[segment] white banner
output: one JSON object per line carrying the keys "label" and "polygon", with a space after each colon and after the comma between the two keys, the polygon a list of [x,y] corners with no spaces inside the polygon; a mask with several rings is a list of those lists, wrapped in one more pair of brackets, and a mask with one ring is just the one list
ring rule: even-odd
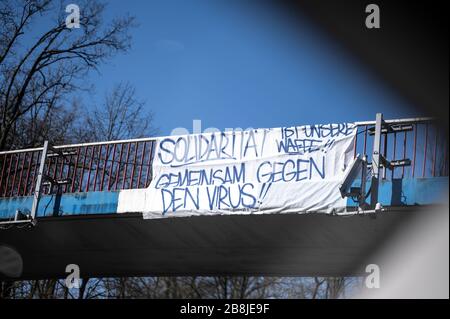
{"label": "white banner", "polygon": [[144,218],[157,218],[173,216],[182,216],[224,214],[293,213],[319,212],[330,213],[346,210],[346,199],[342,199],[338,188],[347,166],[353,158],[353,148],[356,131],[356,125],[345,123],[269,129],[258,129],[247,131],[197,134],[157,138],[153,163],[153,180],[147,189],[122,191],[119,195],[118,212],[144,212]]}

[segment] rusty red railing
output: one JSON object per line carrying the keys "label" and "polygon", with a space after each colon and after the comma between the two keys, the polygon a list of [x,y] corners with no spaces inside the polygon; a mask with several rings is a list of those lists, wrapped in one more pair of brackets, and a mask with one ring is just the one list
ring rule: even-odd
{"label": "rusty red railing", "polygon": [[[155,145],[155,138],[137,139],[56,146],[49,152],[46,160],[44,173],[54,180],[64,180],[58,191],[65,193],[71,193],[95,191],[113,191],[127,189],[147,188],[152,178],[152,161]],[[385,158],[389,160],[410,158],[412,165],[405,167],[395,167],[391,172],[383,167],[382,175],[383,179],[406,178],[417,178],[441,176],[448,176],[448,139],[432,119],[404,119],[402,120],[387,120],[388,123],[398,123],[411,126],[397,133],[382,134],[382,142],[381,149]],[[8,197],[29,196],[33,194],[41,156],[42,148],[0,152],[0,197]],[[358,130],[354,146],[354,154],[366,154],[370,163],[371,159],[373,137],[372,132],[375,121],[357,122]],[[43,192],[48,194],[51,186],[44,183]]]}
{"label": "rusty red railing", "polygon": [[[155,142],[155,138],[66,145],[53,147],[56,152],[49,151],[45,165],[45,175],[54,180],[65,181],[59,190],[66,193],[97,191],[114,191],[122,189],[144,188],[149,185],[152,175],[151,165]],[[37,175],[42,148],[0,152],[0,197],[6,197],[29,196],[33,194]],[[51,186],[44,184],[43,193],[49,192]]]}
{"label": "rusty red railing", "polygon": [[[412,178],[419,178],[445,176],[449,175],[448,158],[449,149],[448,146],[448,140],[444,130],[440,129],[435,120],[428,118],[420,118],[416,119],[388,120],[388,124],[397,124],[403,128],[400,131],[382,132],[381,145],[381,154],[389,161],[408,159],[412,162],[409,166],[394,167],[390,170],[384,167],[382,170],[382,179]],[[372,152],[374,120],[367,122],[356,122],[358,129],[354,146],[354,157],[357,154],[366,155],[371,163]]]}

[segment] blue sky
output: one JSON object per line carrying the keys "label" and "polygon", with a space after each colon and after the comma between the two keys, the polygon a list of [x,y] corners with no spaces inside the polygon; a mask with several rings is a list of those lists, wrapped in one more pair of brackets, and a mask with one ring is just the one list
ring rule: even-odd
{"label": "blue sky", "polygon": [[242,2],[232,1],[174,1],[108,0],[107,18],[127,12],[135,16],[139,26],[132,30],[133,40],[130,52],[117,56],[101,68],[101,74],[91,73],[89,81],[96,84],[97,97],[101,96],[116,83],[126,80],[136,87],[138,97],[146,101],[146,106],[155,112],[155,124],[161,135],[168,135],[175,127],[184,127],[192,131],[192,120],[201,119],[203,128],[214,127],[221,129],[238,127],[247,128],[290,126],[307,124],[367,120],[374,119],[376,112],[383,112],[386,118],[418,116],[405,102],[365,68],[348,52],[305,17],[300,28],[294,28],[291,21],[276,10],[253,1]]}

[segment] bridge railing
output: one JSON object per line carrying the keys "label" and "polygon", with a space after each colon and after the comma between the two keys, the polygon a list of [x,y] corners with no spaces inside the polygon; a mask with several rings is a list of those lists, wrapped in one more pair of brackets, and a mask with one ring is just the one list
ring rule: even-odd
{"label": "bridge railing", "polygon": [[[127,189],[147,188],[152,178],[152,159],[154,154],[155,144],[155,138],[138,139],[54,146],[48,152],[44,168],[44,175],[48,177],[42,188],[42,193],[48,193],[55,186],[54,182],[58,180],[57,191],[64,193],[71,193],[95,191],[113,191]],[[382,168],[382,179],[448,176],[448,141],[446,137],[433,120],[428,118],[415,119],[388,120],[384,122],[395,124],[401,129],[397,132],[382,135],[381,142],[382,155],[389,160],[393,160],[409,158],[412,165],[405,167],[396,167],[392,171]],[[43,148],[35,148],[0,152],[0,198],[9,197],[32,196],[34,191]],[[370,163],[373,145],[373,133],[375,121],[357,122],[358,130],[354,148],[354,154],[366,154]],[[53,184],[47,181],[52,179]]]}
{"label": "bridge railing", "polygon": [[[410,160],[410,165],[406,166],[394,167],[390,170],[385,167],[382,168],[381,178],[385,180],[387,179],[408,178],[418,178],[448,176],[449,172],[448,162],[449,156],[448,140],[444,132],[432,118],[414,118],[410,119],[388,120],[384,121],[391,126],[392,130],[383,129],[381,135],[381,153],[388,161],[402,160],[406,159]],[[358,129],[354,146],[354,157],[358,154],[367,156],[368,162],[372,162],[372,157],[375,125],[375,121],[368,121],[364,122],[356,122]]]}
{"label": "bridge railing", "polygon": [[[155,142],[154,138],[139,139],[55,146],[48,151],[45,165],[44,174],[53,184],[45,181],[42,187],[42,192],[47,193],[56,185],[59,191],[63,193],[98,191],[114,191],[124,189],[144,188],[148,186],[152,177],[152,160]],[[14,151],[0,152],[0,197],[33,196],[42,148],[41,148]]]}

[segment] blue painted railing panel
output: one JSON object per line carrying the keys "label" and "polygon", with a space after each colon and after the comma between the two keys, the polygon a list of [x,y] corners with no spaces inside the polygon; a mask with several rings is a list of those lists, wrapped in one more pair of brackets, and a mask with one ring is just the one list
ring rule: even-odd
{"label": "blue painted railing panel", "polygon": [[[448,177],[435,177],[431,178],[411,178],[388,180],[380,181],[379,198],[380,203],[385,206],[425,205],[442,203],[448,194]],[[110,192],[105,191],[101,192],[94,192],[74,193],[59,195],[42,195],[37,215],[38,217],[49,216],[80,215],[105,214],[117,213],[119,191],[114,191]],[[0,219],[6,219],[14,217],[16,210],[26,213],[30,211],[32,203],[32,196],[18,197],[4,198],[0,199]],[[357,205],[354,201],[349,198],[346,205],[353,207]]]}
{"label": "blue painted railing panel", "polygon": [[[446,194],[448,191],[448,177],[434,177],[430,178],[410,178],[387,180],[380,180],[379,187],[378,201],[384,206],[407,206],[422,205],[439,204],[444,202]],[[347,206],[354,207],[358,205],[350,197],[347,202]],[[370,181],[366,186],[366,190],[368,193],[370,186]],[[353,186],[359,186],[358,180]],[[370,195],[366,201],[370,203]]]}
{"label": "blue painted railing panel", "polygon": [[[41,197],[37,215],[38,217],[49,216],[77,215],[98,214],[108,214],[117,212],[118,196],[120,192],[106,192],[90,192],[66,194],[60,196],[54,195],[45,195]],[[26,213],[30,211],[33,199],[30,195],[26,197],[6,198],[0,199],[0,218],[10,218],[15,215],[16,209]]]}

